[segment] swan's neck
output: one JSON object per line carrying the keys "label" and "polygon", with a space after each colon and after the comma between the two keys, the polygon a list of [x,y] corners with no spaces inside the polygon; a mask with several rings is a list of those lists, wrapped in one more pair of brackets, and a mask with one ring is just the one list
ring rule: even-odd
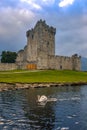
{"label": "swan's neck", "polygon": [[40,95],[36,96],[38,97],[38,102],[40,99]]}

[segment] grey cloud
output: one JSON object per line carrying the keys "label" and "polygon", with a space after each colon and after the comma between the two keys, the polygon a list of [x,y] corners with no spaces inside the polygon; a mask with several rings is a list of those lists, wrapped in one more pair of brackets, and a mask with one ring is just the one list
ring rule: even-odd
{"label": "grey cloud", "polygon": [[[87,31],[87,15],[86,14],[82,15],[72,16],[61,17],[63,18],[57,17],[55,23],[54,21],[54,26],[56,25],[57,30],[56,37],[56,54],[61,55],[71,55],[75,53],[77,53],[83,56],[86,56],[87,58],[87,52],[86,54],[87,46],[87,35],[86,37]],[[55,17],[54,15],[54,17],[53,20]]]}
{"label": "grey cloud", "polygon": [[6,9],[2,8],[0,11],[1,11],[0,16],[2,19],[0,21],[0,42],[1,48],[0,46],[0,51],[3,51],[4,47],[6,49],[7,47],[7,50],[18,50],[20,48],[21,50],[21,47],[24,47],[26,40],[26,32],[27,28],[32,26],[31,24],[33,20],[34,22],[34,17],[35,17],[34,13],[26,9],[20,9],[4,8]]}

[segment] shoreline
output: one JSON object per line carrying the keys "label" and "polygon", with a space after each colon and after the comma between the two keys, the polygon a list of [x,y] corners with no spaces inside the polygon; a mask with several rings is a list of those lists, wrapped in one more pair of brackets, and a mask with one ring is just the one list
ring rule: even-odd
{"label": "shoreline", "polygon": [[5,91],[14,90],[25,89],[36,88],[40,88],[53,87],[67,86],[76,86],[87,85],[87,82],[63,82],[65,83],[61,82],[55,83],[51,82],[45,83],[47,82],[38,83],[40,82],[36,83],[2,83],[4,82],[0,83],[0,92]]}

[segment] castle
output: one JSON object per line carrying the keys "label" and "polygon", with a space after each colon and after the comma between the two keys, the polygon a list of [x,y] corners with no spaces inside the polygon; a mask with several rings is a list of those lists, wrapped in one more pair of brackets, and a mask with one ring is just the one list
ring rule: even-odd
{"label": "castle", "polygon": [[1,71],[6,70],[23,69],[30,69],[28,70],[35,69],[47,69],[66,70],[64,69],[71,70],[81,70],[81,57],[76,54],[75,54],[70,57],[65,56],[61,56],[55,55],[55,39],[56,29],[47,25],[45,22],[46,21],[39,20],[41,21],[38,21],[33,29],[29,30],[26,32],[27,40],[27,44],[24,48],[24,49],[19,51],[18,54],[17,58],[15,63],[0,63],[0,69]]}
{"label": "castle", "polygon": [[60,56],[56,56],[55,53],[55,39],[56,29],[47,25],[45,21],[39,20],[41,21],[38,21],[33,29],[27,31],[26,34],[27,40],[27,44],[24,48],[24,49],[19,51],[18,54],[16,61],[16,64],[19,69],[55,69],[59,70],[61,69],[76,70],[80,70],[81,66],[81,57],[76,54],[71,56],[72,57]]}

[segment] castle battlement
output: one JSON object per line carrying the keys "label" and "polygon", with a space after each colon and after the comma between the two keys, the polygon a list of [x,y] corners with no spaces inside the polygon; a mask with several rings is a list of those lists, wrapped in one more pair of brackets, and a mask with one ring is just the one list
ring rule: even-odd
{"label": "castle battlement", "polygon": [[50,33],[54,34],[55,36],[56,32],[56,28],[53,27],[46,24],[45,19],[44,21],[40,20],[36,23],[36,24],[34,28],[30,30],[29,29],[26,33],[26,35],[28,38],[31,33],[34,34],[38,29],[38,31],[42,29],[43,28],[46,30],[44,31],[48,31]]}
{"label": "castle battlement", "polygon": [[52,34],[53,32],[55,36],[56,30],[57,29],[51,26],[47,25],[45,20],[43,21],[42,19],[38,21],[35,27],[35,28],[39,28],[43,27],[44,29],[50,33],[51,32]]}

